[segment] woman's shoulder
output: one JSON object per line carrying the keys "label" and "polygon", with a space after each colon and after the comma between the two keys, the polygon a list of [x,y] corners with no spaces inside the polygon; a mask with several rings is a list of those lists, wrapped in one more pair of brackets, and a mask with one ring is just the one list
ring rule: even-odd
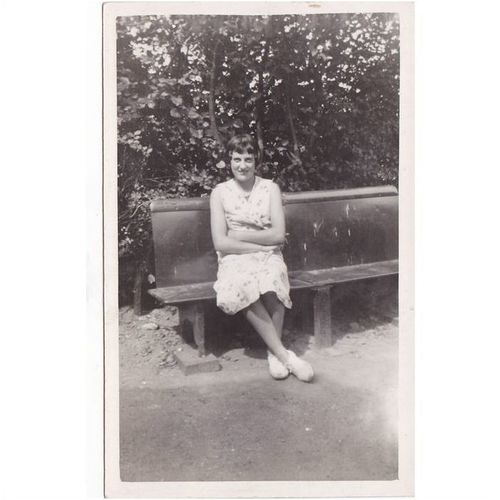
{"label": "woman's shoulder", "polygon": [[271,179],[261,178],[260,177],[260,181],[261,185],[268,189],[270,191],[280,191],[279,185]]}
{"label": "woman's shoulder", "polygon": [[218,191],[219,192],[222,190],[227,189],[225,188],[229,187],[229,183],[231,182],[231,179],[228,180],[223,182],[218,183],[212,190],[212,192]]}

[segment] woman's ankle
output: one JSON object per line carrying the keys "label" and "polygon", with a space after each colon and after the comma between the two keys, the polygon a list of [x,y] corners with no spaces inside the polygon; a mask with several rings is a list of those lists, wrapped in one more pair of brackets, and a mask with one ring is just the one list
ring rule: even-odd
{"label": "woman's ankle", "polygon": [[289,359],[289,355],[288,351],[284,348],[279,351],[280,352],[273,353],[278,360],[285,365],[288,361]]}

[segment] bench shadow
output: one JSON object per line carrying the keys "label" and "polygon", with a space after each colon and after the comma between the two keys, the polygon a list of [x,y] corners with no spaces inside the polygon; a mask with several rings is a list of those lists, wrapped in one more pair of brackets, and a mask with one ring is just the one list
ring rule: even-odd
{"label": "bench shadow", "polygon": [[[360,332],[394,320],[398,315],[398,277],[391,276],[362,282],[340,284],[331,288],[332,334],[332,345],[347,335]],[[263,359],[267,358],[266,346],[264,342],[240,313],[230,316],[224,313],[214,303],[210,302],[205,305],[206,348],[208,352],[220,357],[235,351],[250,358]],[[300,356],[315,346],[312,313],[313,306],[312,301],[313,295],[310,290],[296,290],[291,293],[293,308],[286,311],[283,335],[283,344]],[[194,339],[188,334],[184,341],[194,346]]]}
{"label": "bench shadow", "polygon": [[[267,359],[267,348],[265,343],[241,314],[230,316],[226,315],[215,306],[209,305],[205,310],[206,332],[207,330],[206,341],[207,350],[219,358],[235,350],[240,350],[245,356],[255,359]],[[293,349],[299,357],[307,351],[313,333],[297,327],[297,316],[301,313],[291,310],[286,313],[282,340],[286,348]]]}

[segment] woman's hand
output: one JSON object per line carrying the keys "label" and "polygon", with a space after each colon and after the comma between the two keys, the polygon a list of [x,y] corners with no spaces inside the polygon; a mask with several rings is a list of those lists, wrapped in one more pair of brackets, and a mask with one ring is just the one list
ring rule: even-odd
{"label": "woman's hand", "polygon": [[[251,236],[249,233],[256,233],[260,232],[259,230],[255,231],[249,230],[228,230],[227,237],[240,241],[249,241],[249,235],[251,239]],[[258,244],[262,249],[259,251],[272,252],[281,248],[281,244],[274,244],[270,245],[262,244]]]}
{"label": "woman's hand", "polygon": [[[240,241],[252,241],[252,235],[249,233],[260,233],[260,231],[239,231],[236,229],[230,229],[227,233],[228,237]],[[260,252],[273,252],[282,248],[282,244],[268,245],[264,243],[260,243],[259,245],[261,248]]]}
{"label": "woman's hand", "polygon": [[281,245],[261,245],[262,249],[261,251],[268,252],[273,252],[276,250],[277,250],[281,249]]}

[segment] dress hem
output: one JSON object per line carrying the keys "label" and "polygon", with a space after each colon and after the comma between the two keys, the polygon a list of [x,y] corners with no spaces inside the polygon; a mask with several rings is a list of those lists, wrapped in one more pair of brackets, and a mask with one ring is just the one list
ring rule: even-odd
{"label": "dress hem", "polygon": [[[229,315],[234,315],[257,301],[264,294],[270,292],[274,292],[279,300],[283,305],[286,309],[291,309],[293,304],[289,296],[285,297],[281,296],[275,289],[270,288],[268,289],[259,290],[259,294],[255,298],[251,297],[247,300],[243,304],[239,303],[237,308],[229,310],[217,301],[217,307],[225,313]],[[216,286],[213,287],[217,294]]]}

